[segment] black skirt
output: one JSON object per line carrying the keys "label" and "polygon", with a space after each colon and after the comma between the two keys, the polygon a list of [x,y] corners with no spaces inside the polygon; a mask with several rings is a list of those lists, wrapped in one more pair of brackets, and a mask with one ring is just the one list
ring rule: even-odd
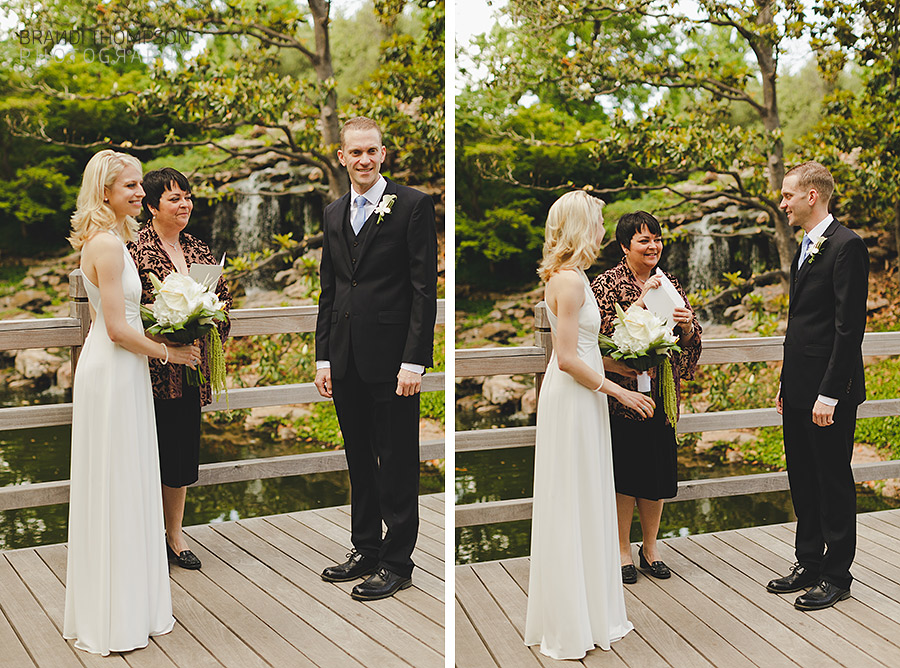
{"label": "black skirt", "polygon": [[161,477],[162,483],[169,487],[182,487],[198,481],[200,429],[200,403],[199,388],[190,386],[183,382],[181,399],[154,399]]}
{"label": "black skirt", "polygon": [[677,495],[677,448],[674,429],[667,421],[660,401],[652,418],[642,421],[628,419],[611,415],[610,420],[615,485],[617,493],[638,498],[653,500],[672,498]]}

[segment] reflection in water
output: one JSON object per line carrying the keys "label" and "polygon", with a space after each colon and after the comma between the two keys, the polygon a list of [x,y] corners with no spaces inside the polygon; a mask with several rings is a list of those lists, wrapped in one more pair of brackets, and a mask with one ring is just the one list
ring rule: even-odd
{"label": "reflection in water", "polygon": [[[785,491],[690,501],[665,503],[659,535],[666,538],[795,521],[789,492]],[[461,504],[528,497],[532,497],[533,461],[533,448],[515,448],[483,452],[461,453],[456,457],[456,504]],[[523,556],[530,553],[530,519],[516,522],[457,528],[456,533],[456,563],[461,564]],[[694,461],[687,467],[684,462],[694,457],[680,457],[679,476],[680,480],[741,475],[764,472],[765,469],[742,464],[728,464]],[[857,486],[859,513],[900,507],[900,502],[877,495],[865,487]],[[635,512],[631,537],[632,541],[640,541],[640,526]]]}
{"label": "reflection in water", "polygon": [[[349,478],[346,471],[332,472],[189,488],[185,511],[185,526],[350,504]],[[0,482],[0,486],[68,479],[70,462],[70,426],[0,432]],[[204,424],[200,460],[205,463],[319,451],[318,447],[296,442],[265,438],[249,434],[240,426],[221,427]],[[65,542],[67,537],[68,504],[0,512],[0,550]],[[423,464],[420,493],[425,494],[443,491],[443,473]]]}

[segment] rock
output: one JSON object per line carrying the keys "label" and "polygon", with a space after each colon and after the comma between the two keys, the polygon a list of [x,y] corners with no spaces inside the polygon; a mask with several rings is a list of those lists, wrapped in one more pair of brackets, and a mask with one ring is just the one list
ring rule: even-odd
{"label": "rock", "polygon": [[300,405],[293,406],[272,406],[251,408],[250,414],[246,417],[244,425],[245,430],[253,430],[263,425],[267,420],[267,418],[274,417],[279,419],[296,420],[304,418],[310,415],[311,411],[307,407]]}
{"label": "rock", "polygon": [[37,266],[29,269],[27,272],[28,275],[37,278],[44,276],[52,272],[52,268],[45,266]]}
{"label": "rock", "polygon": [[61,277],[57,275],[49,275],[43,280],[46,284],[52,287],[58,286],[61,282]]}
{"label": "rock", "polygon": [[22,281],[22,286],[26,288],[34,288],[37,284],[37,280],[32,276],[26,276]]}
{"label": "rock", "polygon": [[514,326],[505,322],[490,322],[481,327],[481,336],[487,339],[498,342],[503,343],[516,335],[516,331]]}
{"label": "rock", "polygon": [[456,409],[463,411],[469,411],[476,410],[481,407],[489,405],[485,402],[484,398],[476,394],[475,394],[462,397],[456,400]]}
{"label": "rock", "polygon": [[40,311],[43,307],[51,304],[51,299],[44,291],[33,289],[21,290],[11,295],[7,299],[10,308],[15,308]]}
{"label": "rock", "polygon": [[746,311],[741,303],[736,305],[730,306],[725,309],[723,313],[724,317],[728,319],[735,319],[746,315]]}
{"label": "rock", "polygon": [[745,316],[736,321],[732,325],[733,329],[744,333],[755,331],[756,323],[754,319],[751,315],[745,315]]}
{"label": "rock", "polygon": [[725,458],[728,463],[739,463],[744,461],[742,454],[738,450],[732,449],[728,449]]}
{"label": "rock", "polygon": [[517,402],[528,389],[528,386],[515,380],[511,376],[501,375],[491,377],[482,385],[482,394],[492,405],[503,405],[512,402]]}
{"label": "rock", "polygon": [[503,316],[502,312],[498,309],[493,309],[490,313],[488,317],[493,320],[500,320]]}
{"label": "rock", "polygon": [[875,297],[868,300],[867,303],[867,311],[872,312],[883,308],[889,306],[890,302],[886,299],[882,297]]}
{"label": "rock", "polygon": [[57,370],[56,375],[56,386],[60,389],[67,389],[72,388],[73,382],[73,377],[71,364],[67,363],[63,363]]}
{"label": "rock", "polygon": [[296,282],[300,277],[299,273],[292,268],[291,268],[280,271],[274,275],[274,283],[284,283],[288,284]]}
{"label": "rock", "polygon": [[476,408],[476,413],[482,417],[490,415],[491,416],[498,416],[502,413],[500,407],[488,404],[489,405],[483,405]]}
{"label": "rock", "polygon": [[521,402],[521,411],[526,414],[532,414],[536,413],[536,392],[535,388],[530,388],[522,395]]}
{"label": "rock", "polygon": [[15,370],[25,378],[31,379],[35,379],[50,375],[55,375],[63,361],[61,358],[50,354],[44,350],[40,349],[31,349],[27,350],[22,350],[17,353],[15,361]]}

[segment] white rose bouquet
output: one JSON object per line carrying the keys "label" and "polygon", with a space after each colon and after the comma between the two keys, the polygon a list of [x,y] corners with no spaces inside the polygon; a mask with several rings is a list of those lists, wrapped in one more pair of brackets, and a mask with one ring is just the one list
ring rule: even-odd
{"label": "white rose bouquet", "polygon": [[[162,335],[174,343],[188,344],[205,336],[207,340],[207,351],[211,375],[210,380],[213,392],[217,395],[225,389],[225,371],[222,344],[215,321],[226,321],[225,307],[211,287],[198,282],[189,276],[174,271],[161,282],[153,273],[149,275],[154,288],[155,302],[150,306],[141,306],[142,321],[147,332],[153,335]],[[204,384],[206,380],[200,368],[187,367],[186,374],[187,382],[195,387]]]}
{"label": "white rose bouquet", "polygon": [[611,338],[603,335],[599,335],[599,343],[602,353],[622,362],[639,372],[637,379],[639,392],[650,392],[650,384],[649,369],[660,367],[660,391],[668,421],[674,426],[677,419],[677,411],[674,382],[670,356],[672,352],[681,352],[677,337],[672,331],[667,322],[653,313],[635,304],[624,310],[617,303],[615,307],[617,315],[614,332]]}

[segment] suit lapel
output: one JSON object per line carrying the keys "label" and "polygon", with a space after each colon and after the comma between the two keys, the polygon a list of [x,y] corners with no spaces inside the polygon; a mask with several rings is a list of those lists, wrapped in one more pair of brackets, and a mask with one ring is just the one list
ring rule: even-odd
{"label": "suit lapel", "polygon": [[348,192],[338,200],[338,205],[335,209],[336,212],[330,221],[326,221],[326,225],[331,226],[331,239],[334,241],[331,243],[332,255],[337,255],[348,270],[352,270],[352,265],[348,245],[343,230],[345,221],[349,220],[350,204],[350,194]]}
{"label": "suit lapel", "polygon": [[[794,287],[798,289],[802,281],[809,272],[811,267],[810,256],[807,256],[801,267],[797,270],[794,283],[795,283]],[[822,235],[825,239],[831,237],[837,229],[840,224],[834,219]],[[819,254],[826,251],[827,247],[827,244],[822,247]],[[793,265],[796,266],[796,259]],[[797,258],[799,258],[799,249],[798,254]]]}
{"label": "suit lapel", "polygon": [[[362,263],[366,253],[371,246],[382,227],[390,222],[391,214],[385,214],[381,223],[377,223],[378,215],[373,213],[367,220],[361,231],[366,231],[363,235],[362,244],[359,255],[359,259],[355,267],[357,270]],[[387,184],[383,195],[397,194],[398,190],[397,184],[396,184],[386,178]],[[396,200],[393,207],[396,208]]]}

